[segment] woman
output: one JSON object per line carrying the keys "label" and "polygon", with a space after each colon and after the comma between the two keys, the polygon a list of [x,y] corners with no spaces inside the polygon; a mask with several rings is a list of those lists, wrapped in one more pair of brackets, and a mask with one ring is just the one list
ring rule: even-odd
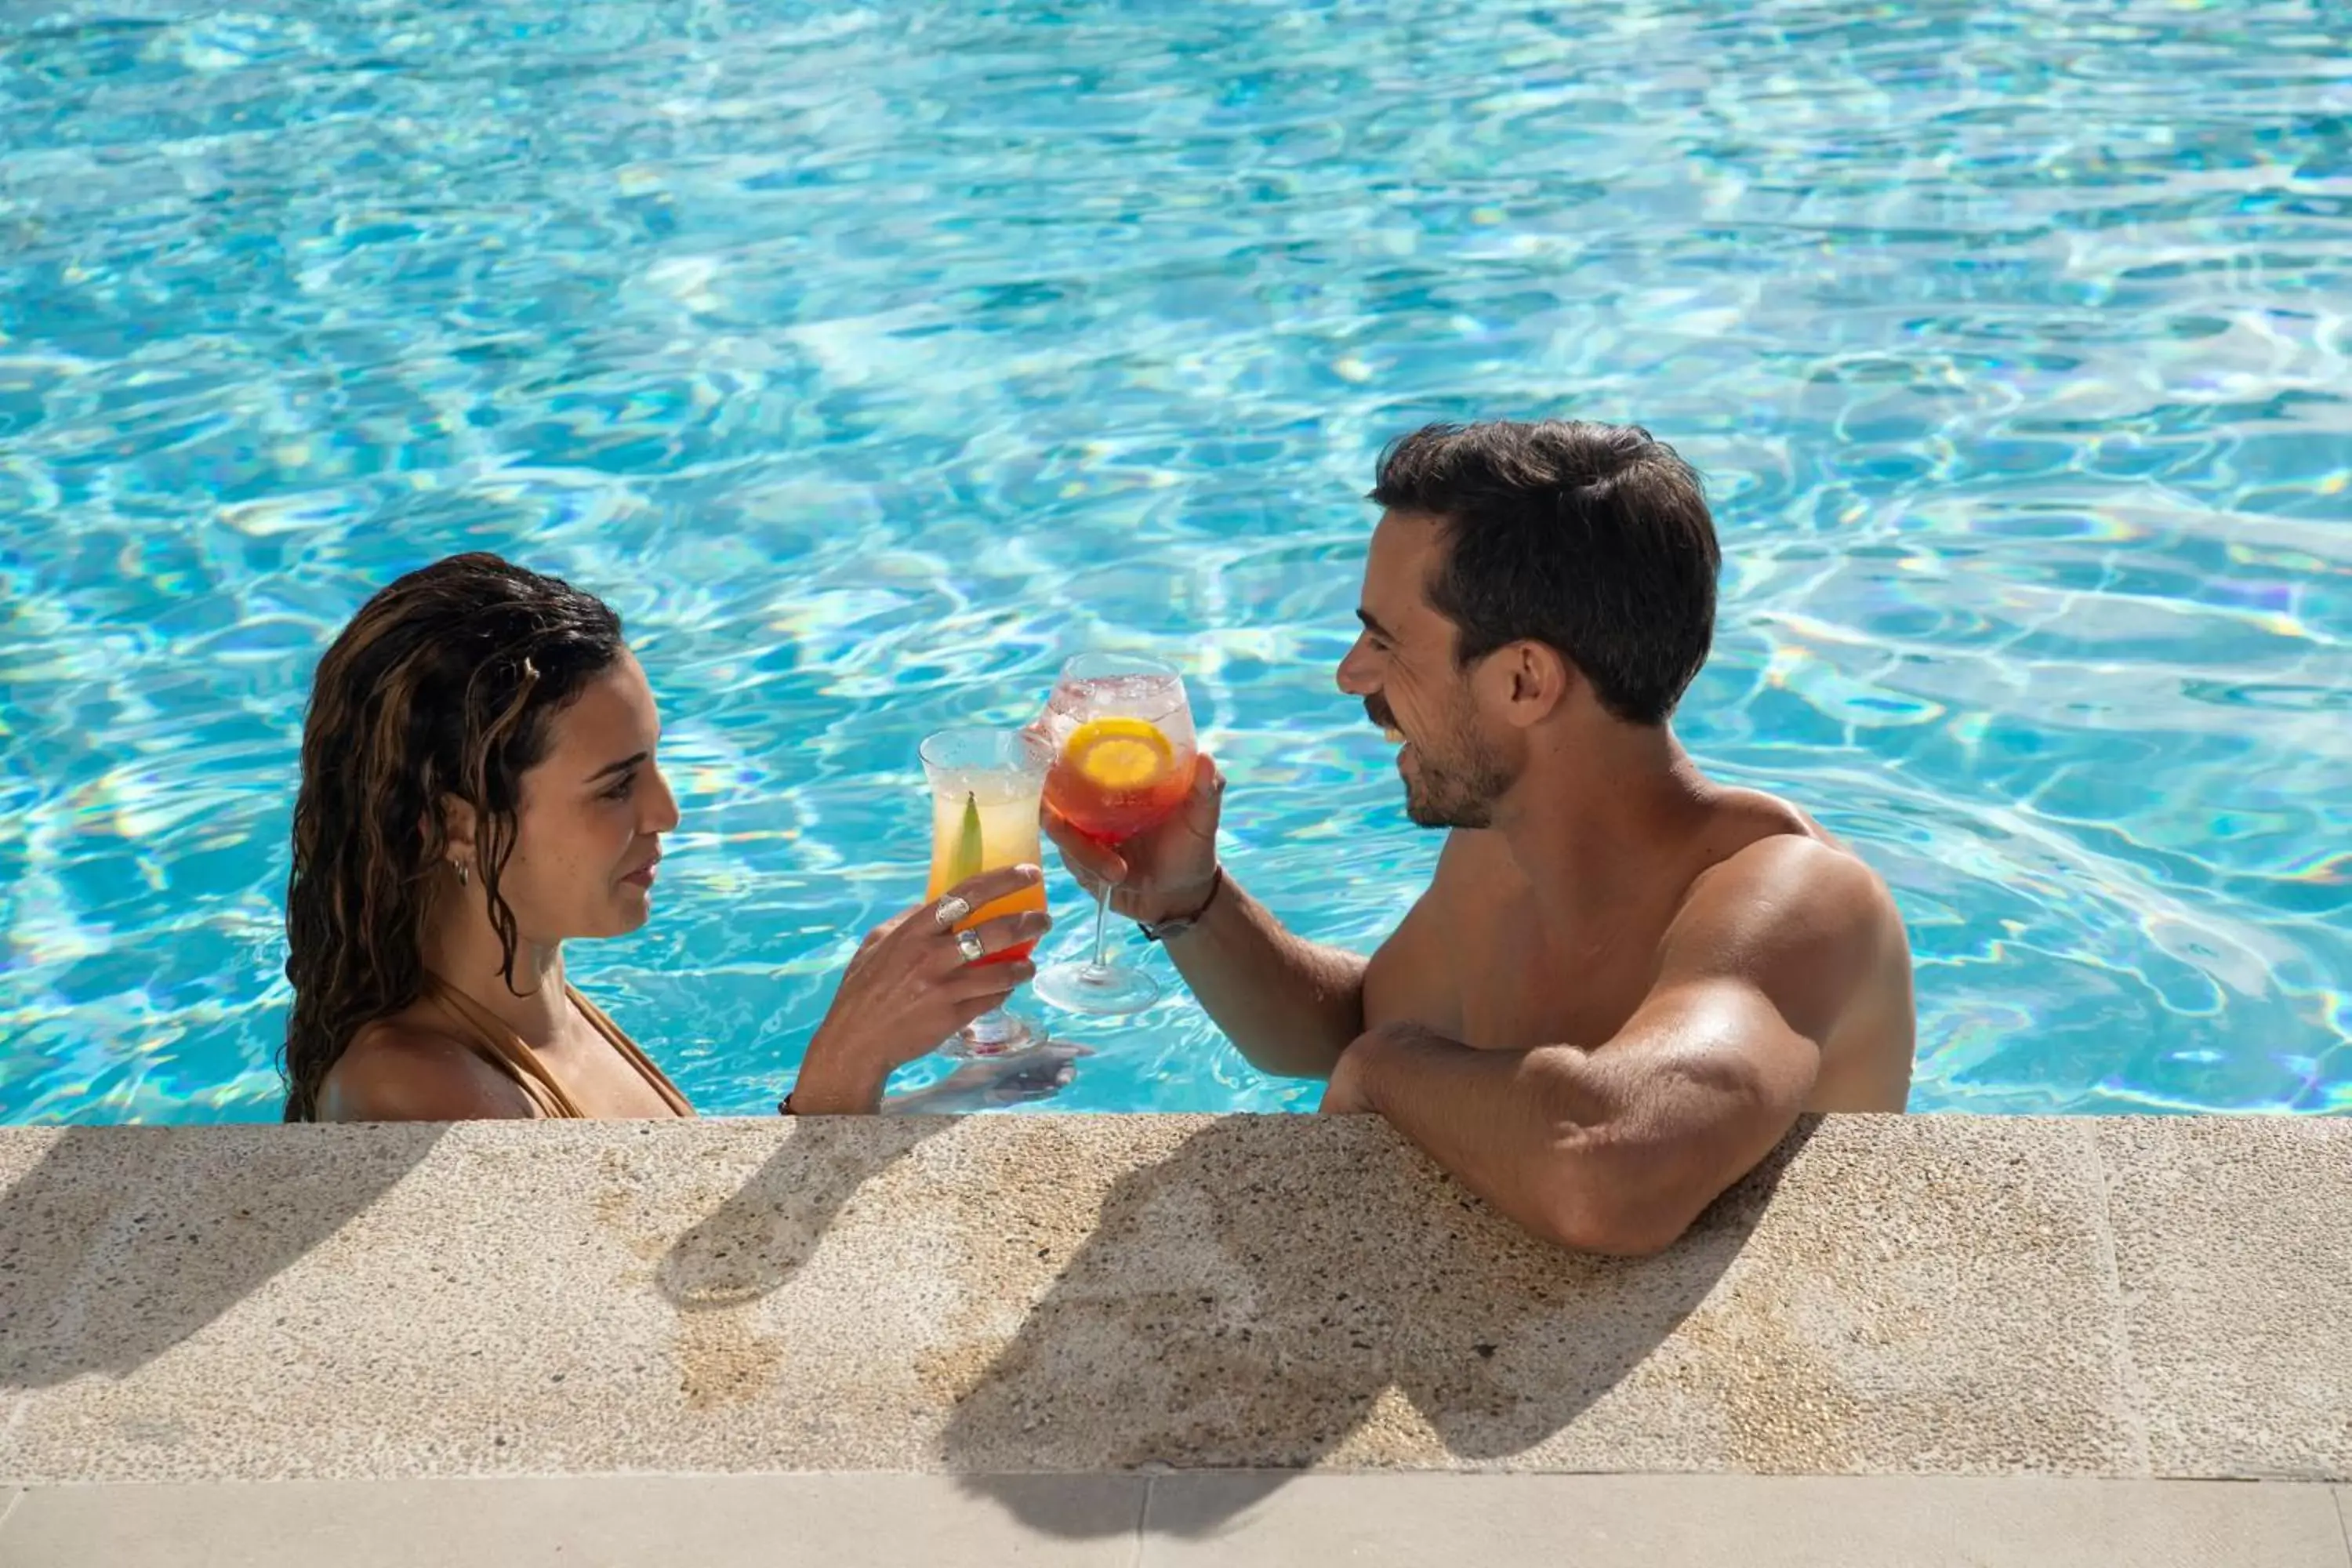
{"label": "woman", "polygon": [[[305,728],[287,910],[292,1005],[286,1046],[287,1121],[691,1116],[690,1104],[625,1033],[565,982],[563,942],[631,932],[647,920],[662,837],[678,824],[677,806],[655,757],[660,725],[651,691],[611,609],[591,595],[488,554],[461,554],[403,577],[370,600],[319,665]],[[975,965],[971,960],[1038,937],[1048,923],[1041,913],[1003,918],[960,938],[949,929],[959,917],[1038,878],[1035,867],[989,872],[871,932],[849,966],[828,1015],[812,1039],[787,1109],[802,1114],[873,1111],[892,1069],[925,1053],[1030,976],[1027,962]]]}

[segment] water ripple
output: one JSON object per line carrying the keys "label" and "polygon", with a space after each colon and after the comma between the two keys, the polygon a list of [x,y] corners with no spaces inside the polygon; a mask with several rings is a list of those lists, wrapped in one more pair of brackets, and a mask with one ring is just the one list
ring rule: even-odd
{"label": "water ripple", "polygon": [[[712,1110],[770,1107],[860,929],[919,893],[924,862],[914,740],[938,724],[1024,717],[1068,650],[1100,642],[1177,648],[1230,773],[1235,868],[1308,936],[1369,946],[1424,879],[1435,846],[1402,820],[1387,754],[1328,679],[1349,635],[1372,456],[1424,419],[1562,411],[1643,420],[1706,469],[1727,544],[1719,651],[1685,710],[1685,738],[1727,777],[1790,792],[1858,845],[1896,886],[1921,963],[1920,1108],[2352,1110],[2352,28],[2335,0],[1882,5],[1638,0],[1595,14],[1454,1],[872,7],[632,0],[566,10],[523,0],[256,0],[226,13],[176,0],[0,10],[0,1120],[192,1120],[273,1114],[287,812],[309,666],[374,585],[448,550],[498,548],[599,590],[624,610],[666,706],[686,817],[654,926],[578,965]],[[1300,1108],[1312,1089],[1256,1078],[1181,998],[1129,1028],[1074,1027],[1098,1049],[1055,1107]],[[1078,942],[1084,904],[1057,881],[1056,910]]]}

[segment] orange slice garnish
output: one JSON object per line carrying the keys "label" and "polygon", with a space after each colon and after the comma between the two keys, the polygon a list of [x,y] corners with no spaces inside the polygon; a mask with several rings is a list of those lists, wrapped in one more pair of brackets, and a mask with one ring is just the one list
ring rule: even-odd
{"label": "orange slice garnish", "polygon": [[1150,721],[1129,718],[1103,718],[1086,722],[1071,735],[1063,752],[1066,763],[1095,786],[1108,791],[1129,791],[1149,786],[1173,767],[1175,749],[1168,736]]}

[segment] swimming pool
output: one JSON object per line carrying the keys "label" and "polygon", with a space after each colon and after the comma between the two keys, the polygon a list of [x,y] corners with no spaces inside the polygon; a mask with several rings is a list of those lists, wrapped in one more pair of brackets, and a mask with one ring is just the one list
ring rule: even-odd
{"label": "swimming pool", "polygon": [[[304,687],[323,643],[373,587],[443,552],[493,547],[604,595],[624,612],[666,709],[685,821],[646,933],[574,953],[575,972],[711,1111],[769,1110],[860,931],[922,892],[928,816],[914,744],[945,723],[1026,718],[1070,649],[1150,645],[1186,665],[1204,741],[1232,774],[1230,862],[1297,930],[1369,945],[1414,896],[1436,844],[1403,821],[1389,751],[1329,676],[1350,637],[1373,454],[1431,417],[1563,413],[1645,422],[1707,475],[1727,548],[1718,646],[1679,727],[1719,776],[1786,791],[1861,847],[1903,900],[1919,963],[1921,1110],[2352,1109],[2352,15],[2342,4],[1505,4],[1066,0],[840,5],[701,0],[255,0],[234,10],[115,0],[0,13],[0,1121],[274,1118],[287,825]],[[1310,1108],[1311,1088],[1257,1078],[1179,994],[1135,1026],[1059,1020],[1096,1052],[1049,1109]],[[1057,945],[1084,942],[1084,896],[1056,875]]]}

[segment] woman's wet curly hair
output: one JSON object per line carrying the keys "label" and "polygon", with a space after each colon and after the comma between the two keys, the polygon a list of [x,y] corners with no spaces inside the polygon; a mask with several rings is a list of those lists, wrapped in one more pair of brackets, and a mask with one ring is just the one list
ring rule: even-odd
{"label": "woman's wet curly hair", "polygon": [[288,975],[294,991],[284,1050],[288,1121],[315,1120],[322,1082],[361,1026],[412,1006],[426,981],[421,943],[436,889],[446,885],[444,800],[465,801],[477,817],[474,870],[480,876],[511,985],[519,932],[499,883],[513,848],[522,775],[544,757],[551,718],[625,654],[620,618],[596,597],[484,552],[456,555],[402,577],[372,598],[331,645],[316,671],[305,725],[287,904]]}

